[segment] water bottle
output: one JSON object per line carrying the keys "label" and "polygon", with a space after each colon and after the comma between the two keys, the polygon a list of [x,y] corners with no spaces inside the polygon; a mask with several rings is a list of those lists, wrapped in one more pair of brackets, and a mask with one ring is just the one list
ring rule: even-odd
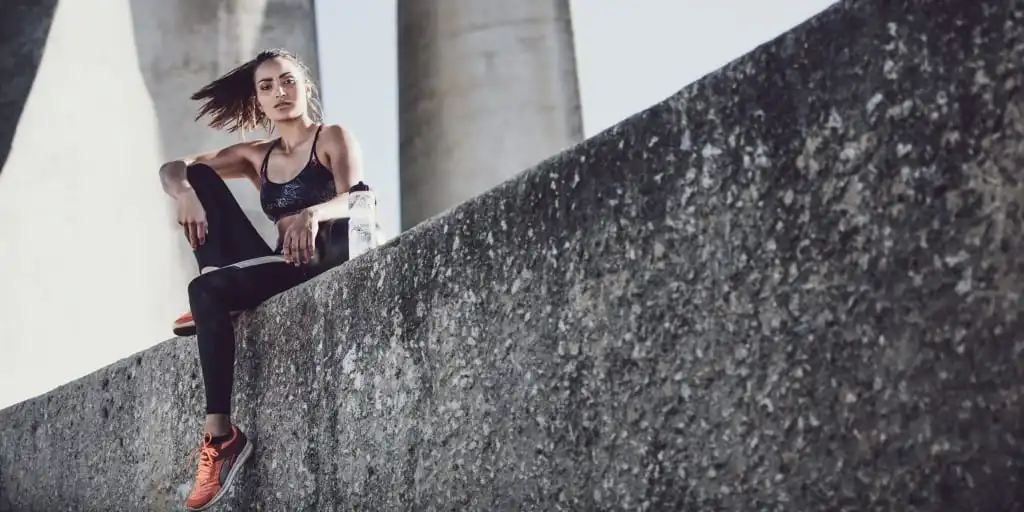
{"label": "water bottle", "polygon": [[361,181],[350,188],[347,202],[349,213],[348,237],[349,251],[349,259],[354,259],[376,246],[376,199],[369,186]]}

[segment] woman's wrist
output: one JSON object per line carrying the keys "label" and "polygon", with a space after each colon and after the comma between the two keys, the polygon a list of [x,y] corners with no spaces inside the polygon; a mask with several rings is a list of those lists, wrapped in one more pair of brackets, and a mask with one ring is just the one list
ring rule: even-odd
{"label": "woman's wrist", "polygon": [[172,194],[174,198],[179,200],[187,196],[196,194],[195,190],[186,180],[180,183],[174,193]]}
{"label": "woman's wrist", "polygon": [[303,214],[307,216],[308,219],[315,222],[321,222],[320,215],[320,209],[315,206],[311,206],[303,210]]}

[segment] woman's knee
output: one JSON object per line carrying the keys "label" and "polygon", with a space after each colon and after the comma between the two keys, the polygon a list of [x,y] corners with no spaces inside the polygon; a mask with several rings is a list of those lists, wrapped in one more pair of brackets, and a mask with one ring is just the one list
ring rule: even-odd
{"label": "woman's knee", "polygon": [[197,182],[201,183],[206,182],[213,178],[217,177],[215,170],[207,164],[199,163],[194,163],[186,167],[186,179],[191,183]]}
{"label": "woman's knee", "polygon": [[188,286],[188,296],[193,317],[197,319],[206,317],[212,313],[216,313],[223,301],[219,299],[219,287],[216,271],[211,273],[203,274],[193,279]]}

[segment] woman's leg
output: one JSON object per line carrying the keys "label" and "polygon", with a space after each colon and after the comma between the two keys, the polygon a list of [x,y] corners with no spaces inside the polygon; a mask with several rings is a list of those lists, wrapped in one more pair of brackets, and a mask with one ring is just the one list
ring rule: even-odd
{"label": "woman's leg", "polygon": [[230,433],[230,405],[233,376],[235,343],[231,312],[254,308],[269,298],[316,276],[348,260],[347,218],[321,223],[317,238],[317,261],[313,264],[298,267],[284,263],[269,263],[237,267],[229,265],[196,278],[189,284],[189,298],[197,329],[197,338],[206,394],[207,431],[218,437]]}
{"label": "woman's leg", "polygon": [[241,261],[259,257],[270,256],[273,252],[248,219],[224,182],[211,167],[203,164],[195,164],[187,168],[187,179],[197,195],[206,212],[208,229],[205,243],[197,247],[194,251],[200,270],[211,267],[220,268]]}
{"label": "woman's leg", "polygon": [[242,268],[228,267],[199,276],[189,284],[189,298],[196,323],[198,346],[206,396],[207,432],[215,436],[230,435],[230,418],[235,356],[235,339],[231,316],[232,311],[254,308],[269,298],[306,280],[308,274],[301,268],[283,263],[269,263]]}
{"label": "woman's leg", "polygon": [[349,260],[348,245],[348,225],[349,219],[343,218],[322,222],[319,224],[316,242],[316,259],[307,267],[310,279]]}
{"label": "woman's leg", "polygon": [[186,501],[186,509],[199,511],[219,499],[231,485],[234,476],[253,451],[252,443],[244,433],[231,423],[231,396],[234,377],[235,341],[231,311],[252,308],[276,293],[300,282],[303,276],[299,269],[283,263],[271,263],[241,268],[229,266],[197,277],[189,284],[188,293],[197,329],[197,342],[204,385],[206,421],[202,445],[198,448],[199,459],[195,483]]}
{"label": "woman's leg", "polygon": [[[249,221],[221,177],[209,166],[202,164],[193,164],[186,169],[186,176],[205,210],[208,224],[205,242],[193,250],[200,272],[224,267],[240,261],[270,255],[272,251]],[[217,277],[199,277],[189,285],[189,297],[193,312],[178,320],[175,334],[184,335],[196,334],[199,329],[195,321],[197,307],[201,310],[199,322],[204,323],[203,330],[210,333],[199,338],[200,359],[204,372],[208,397],[212,378],[214,389],[219,389],[215,382],[225,378],[217,372],[207,376],[208,360],[212,352],[214,356],[223,355],[224,348],[211,351],[210,344],[203,341],[218,340],[224,327],[219,317],[219,305],[211,307],[207,304],[213,295],[223,295],[228,299],[224,303],[234,303],[227,291],[240,289],[232,274],[223,274]],[[223,414],[207,415],[207,431],[219,435],[231,432],[226,408]],[[230,320],[232,310],[227,310],[227,330],[232,338],[230,360],[233,361],[233,335]]]}
{"label": "woman's leg", "polygon": [[[231,196],[223,182],[207,167],[200,179],[206,180],[196,194],[210,203],[227,207],[218,209],[218,214],[212,215],[208,210],[207,217],[211,226],[207,244],[214,239],[214,224],[223,228],[240,227],[243,222],[260,241],[241,239],[240,243],[250,245],[249,252],[235,251],[221,245],[213,245],[211,251],[196,254],[200,265],[222,267],[218,270],[201,275],[189,284],[189,298],[195,323],[206,394],[207,431],[215,436],[229,435],[231,430],[230,416],[235,352],[235,342],[231,315],[233,311],[252,309],[269,298],[316,276],[348,260],[348,220],[340,219],[321,223],[317,238],[317,259],[314,264],[297,267],[283,263],[269,263],[236,267],[231,265],[242,260],[274,254],[247,220],[232,198],[229,205],[224,195]],[[266,249],[265,253],[256,251],[260,246]]]}
{"label": "woman's leg", "polygon": [[308,277],[304,269],[288,265],[279,257],[277,262],[259,263],[253,260],[259,258],[274,259],[273,252],[248,220],[221,178],[209,166],[198,165],[189,167],[187,176],[206,211],[208,226],[206,241],[194,251],[200,271],[214,268],[209,272],[204,272],[190,283],[188,290],[192,313],[184,315],[197,337],[206,401],[206,423],[203,442],[199,449],[199,462],[195,486],[186,501],[188,510],[199,510],[217,500],[230,485],[239,468],[253,451],[252,444],[242,431],[230,423],[231,397],[234,375],[235,343],[232,321],[232,312],[253,308],[270,297],[300,283]]}
{"label": "woman's leg", "polygon": [[[208,227],[207,235],[204,243],[193,250],[199,269],[203,273],[242,261],[247,261],[257,258],[271,257],[273,252],[249,221],[225,183],[210,166],[202,164],[195,164],[187,168],[187,178],[197,195],[206,212]],[[176,319],[172,329],[176,336],[190,336],[196,333],[194,315],[190,311]],[[185,232],[186,240],[189,235]]]}
{"label": "woman's leg", "polygon": [[231,485],[234,477],[253,451],[251,440],[230,421],[235,354],[235,337],[230,313],[235,310],[250,309],[271,297],[308,279],[308,269],[280,262],[241,267],[229,266],[199,276],[190,283],[188,292],[197,326],[197,337],[206,398],[206,423],[202,444],[198,450],[199,460],[195,484],[185,503],[188,510],[200,510],[219,499]]}

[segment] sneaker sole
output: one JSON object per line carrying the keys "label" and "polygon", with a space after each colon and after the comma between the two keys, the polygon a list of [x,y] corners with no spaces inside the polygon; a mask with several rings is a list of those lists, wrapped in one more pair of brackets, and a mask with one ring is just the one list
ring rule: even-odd
{"label": "sneaker sole", "polygon": [[239,455],[235,463],[229,472],[225,482],[222,486],[221,490],[206,504],[198,508],[193,508],[185,507],[189,512],[197,512],[206,510],[213,506],[229,491],[238,472],[243,465],[251,455],[253,450],[253,444],[251,439],[247,439],[246,445],[243,450]]}
{"label": "sneaker sole", "polygon": [[196,332],[196,328],[194,324],[179,326],[175,326],[173,329],[173,334],[180,337],[185,337],[194,335]]}
{"label": "sneaker sole", "polygon": [[[186,324],[177,325],[172,328],[173,334],[179,337],[186,337],[196,335],[196,327],[194,321]],[[230,313],[232,319],[237,318],[243,311],[233,311]]]}

